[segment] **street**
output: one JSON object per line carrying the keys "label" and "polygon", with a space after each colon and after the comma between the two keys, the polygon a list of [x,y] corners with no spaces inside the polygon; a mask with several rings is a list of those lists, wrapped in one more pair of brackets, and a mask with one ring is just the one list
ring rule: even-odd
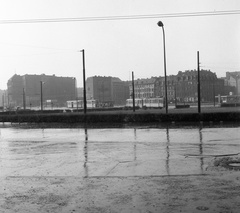
{"label": "street", "polygon": [[225,168],[215,166],[215,161],[228,158],[239,160],[239,143],[240,139],[239,126],[234,125],[230,126],[218,125],[210,127],[198,126],[184,126],[180,128],[173,125],[164,127],[152,126],[140,126],[121,128],[33,128],[27,125],[12,126],[6,123],[1,129],[0,146],[0,177],[1,181],[0,196],[0,212],[114,212],[163,212],[196,212],[204,210],[208,212],[237,212],[240,208],[239,198],[240,194],[239,185],[239,171],[231,171]]}

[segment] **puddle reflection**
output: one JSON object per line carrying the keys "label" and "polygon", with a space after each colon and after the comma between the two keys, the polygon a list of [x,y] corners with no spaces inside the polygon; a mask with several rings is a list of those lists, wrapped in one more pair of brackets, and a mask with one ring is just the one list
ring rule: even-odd
{"label": "puddle reflection", "polygon": [[202,157],[211,154],[223,154],[236,153],[236,149],[239,145],[240,141],[239,127],[204,128],[200,125],[199,127],[183,129],[170,127],[162,128],[122,128],[94,129],[90,128],[62,129],[22,129],[8,128],[0,129],[0,165],[1,175],[44,175],[61,176],[68,175],[88,177],[91,176],[141,176],[174,175],[203,174],[210,159]]}
{"label": "puddle reflection", "polygon": [[84,161],[84,165],[85,177],[88,177],[88,168],[87,164],[88,160],[88,132],[86,127],[84,130],[85,134],[85,138],[84,149],[84,157],[85,157]]}
{"label": "puddle reflection", "polygon": [[170,173],[169,167],[170,153],[169,147],[170,143],[169,130],[169,128],[166,128],[166,137],[167,141],[166,146],[166,154],[167,152],[166,161],[166,169],[168,176]]}
{"label": "puddle reflection", "polygon": [[[199,127],[199,155],[202,156],[203,154],[203,138],[202,131],[202,127]],[[203,173],[204,168],[203,170],[204,162],[204,158],[202,157],[198,159],[200,159],[200,168]]]}

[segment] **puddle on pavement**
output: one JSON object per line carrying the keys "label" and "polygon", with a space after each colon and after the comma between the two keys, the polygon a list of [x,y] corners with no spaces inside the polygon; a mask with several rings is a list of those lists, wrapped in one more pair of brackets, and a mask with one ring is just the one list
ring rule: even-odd
{"label": "puddle on pavement", "polygon": [[125,128],[43,128],[11,127],[0,128],[0,162],[1,176],[106,176],[147,176],[204,174],[210,161],[217,156],[235,155],[240,139],[239,127],[233,126],[214,126],[210,127],[196,126],[179,128],[174,126],[169,127],[129,126]]}

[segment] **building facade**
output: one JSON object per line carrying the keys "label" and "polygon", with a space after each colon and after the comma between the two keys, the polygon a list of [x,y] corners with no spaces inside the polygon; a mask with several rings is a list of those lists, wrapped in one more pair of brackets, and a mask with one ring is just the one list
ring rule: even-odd
{"label": "building facade", "polygon": [[4,111],[6,109],[7,103],[7,99],[8,101],[7,97],[8,95],[6,90],[0,90],[0,111]]}
{"label": "building facade", "polygon": [[28,108],[40,106],[41,102],[41,95],[42,97],[44,107],[49,103],[54,104],[54,107],[61,107],[66,106],[66,101],[71,100],[76,98],[76,83],[75,78],[69,77],[58,77],[54,75],[50,76],[51,75],[25,75],[21,76],[16,74],[11,78],[9,79],[7,84],[8,90],[8,104],[10,108],[19,106]]}
{"label": "building facade", "polygon": [[93,99],[97,100],[101,107],[102,106],[109,106],[124,105],[128,96],[129,92],[128,91],[128,85],[124,82],[119,79],[120,78],[112,77],[98,76],[95,76],[87,78],[86,83],[86,93],[87,99]]}
{"label": "building facade", "polygon": [[129,90],[128,83],[126,82],[121,81],[119,78],[112,78],[112,96],[114,103],[115,106],[120,105],[125,105],[126,101],[129,97]]}
{"label": "building facade", "polygon": [[23,85],[23,81],[22,76],[16,74],[9,79],[7,84],[8,96],[8,104],[10,108],[15,107],[21,105],[23,106],[23,90],[24,86]]}
{"label": "building facade", "polygon": [[[175,100],[182,103],[187,102],[198,102],[198,74],[197,70],[188,70],[183,72],[179,71],[177,75],[173,75],[167,76],[167,84],[166,82],[167,90],[167,94],[168,102],[175,102]],[[200,96],[202,102],[214,102],[214,97],[218,95],[228,95],[235,91],[235,87],[226,85],[224,79],[217,78],[216,74],[208,70],[200,70]],[[165,97],[165,77],[153,77],[149,79],[138,79],[134,81],[135,98],[140,98],[140,99],[156,97]],[[132,82],[129,82],[129,98],[132,98]]]}
{"label": "building facade", "polygon": [[[165,97],[165,78],[163,77],[152,77],[149,79],[140,79],[134,80],[134,90],[135,98],[141,98],[139,99],[150,98],[161,97]],[[170,75],[172,76],[167,76],[167,89],[168,101],[173,101],[175,97],[175,84],[176,76]],[[130,94],[129,95],[131,99],[132,97],[132,92],[133,94],[132,87],[132,82],[129,82],[129,90]]]}
{"label": "building facade", "polygon": [[232,93],[235,95],[240,95],[240,71],[235,71],[237,72],[226,72],[226,76],[225,81],[226,79],[226,85],[228,86],[235,87],[235,91]]}
{"label": "building facade", "polygon": [[[175,100],[176,88],[176,76],[172,75],[168,76],[167,77],[167,85],[166,83],[167,89],[167,94],[168,102],[173,102]],[[165,77],[161,77],[157,78],[155,89],[155,97],[165,97]]]}
{"label": "building facade", "polygon": [[[180,71],[178,72],[176,86],[176,97],[178,101],[183,102],[197,102],[198,100],[198,72],[195,70],[192,70],[183,72]],[[202,102],[213,102],[216,95],[223,95],[224,93],[223,88],[224,90],[224,82],[220,79],[218,79],[215,73],[213,73],[209,70],[200,70],[200,97]]]}
{"label": "building facade", "polygon": [[[150,98],[155,97],[155,89],[156,79],[158,78],[153,77],[149,79],[140,79],[134,80],[134,92],[135,98],[143,99],[146,98]],[[133,91],[132,82],[129,82],[129,99],[130,97],[132,98]]]}

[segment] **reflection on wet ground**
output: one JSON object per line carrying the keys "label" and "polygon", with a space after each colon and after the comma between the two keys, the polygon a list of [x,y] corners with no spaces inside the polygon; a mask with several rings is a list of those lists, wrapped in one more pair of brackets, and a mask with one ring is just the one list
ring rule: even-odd
{"label": "reflection on wet ground", "polygon": [[211,126],[183,126],[181,127],[173,125],[163,126],[125,126],[125,128],[101,128],[97,127],[93,128],[74,127],[48,128],[32,128],[28,125],[18,125],[14,126],[10,125],[0,126],[0,176],[77,176],[82,177],[105,176],[150,176],[203,174],[211,158],[220,155],[239,154],[240,126],[225,125]]}

